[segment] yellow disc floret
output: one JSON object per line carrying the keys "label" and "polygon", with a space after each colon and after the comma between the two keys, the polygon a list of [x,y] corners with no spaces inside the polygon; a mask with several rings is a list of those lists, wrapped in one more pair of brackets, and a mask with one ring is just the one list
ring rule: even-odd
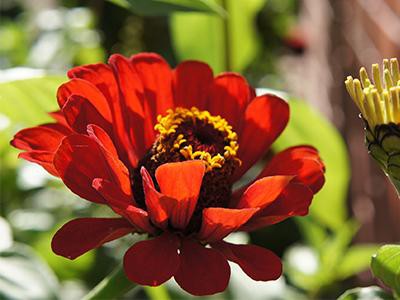
{"label": "yellow disc floret", "polygon": [[393,123],[400,124],[400,79],[399,64],[397,58],[393,58],[389,60],[384,58],[383,62],[383,78],[381,75],[380,69],[378,64],[373,64],[372,67],[373,82],[369,78],[366,70],[364,67],[360,69],[360,79],[354,79],[350,76],[348,76],[345,82],[347,90],[350,95],[360,110],[364,119],[367,121],[371,129],[374,129],[377,125]]}
{"label": "yellow disc floret", "polygon": [[[157,118],[158,123],[154,128],[159,133],[157,146],[156,150],[157,154],[152,158],[156,160],[157,156],[167,151],[175,151],[181,155],[187,160],[198,159],[206,161],[208,171],[214,168],[221,168],[227,159],[234,159],[241,163],[236,156],[239,148],[237,135],[225,119],[218,115],[214,116],[207,111],[201,111],[195,107],[188,109],[179,107],[172,110],[170,108],[165,116],[159,115]],[[223,143],[223,150],[216,153],[212,153],[203,149],[196,149],[196,145],[191,144],[191,134],[200,126],[207,126],[212,129],[211,135],[218,135]],[[185,126],[190,129],[185,131]]]}

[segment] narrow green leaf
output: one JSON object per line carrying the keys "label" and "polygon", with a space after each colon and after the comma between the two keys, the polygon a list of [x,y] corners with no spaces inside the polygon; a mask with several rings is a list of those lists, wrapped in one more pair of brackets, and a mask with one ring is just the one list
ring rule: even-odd
{"label": "narrow green leaf", "polygon": [[209,0],[108,0],[115,4],[130,10],[140,15],[147,16],[158,16],[167,15],[178,11],[183,12],[196,12],[216,14],[221,16],[225,16],[224,10],[219,6],[213,2]]}
{"label": "narrow green leaf", "polygon": [[385,292],[384,290],[377,286],[372,286],[368,287],[359,287],[352,289],[348,290],[337,299],[339,300],[376,300],[393,299],[393,297]]}
{"label": "narrow green leaf", "polygon": [[326,181],[324,186],[320,192],[316,195],[311,206],[310,215],[319,222],[326,225],[333,230],[339,228],[347,218],[347,212],[346,199],[349,181],[349,167],[348,156],[345,144],[342,137],[334,126],[329,123],[322,115],[318,113],[309,105],[303,101],[293,100],[289,101],[291,112],[290,120],[286,129],[273,145],[274,151],[280,151],[291,146],[303,144],[308,144],[317,148],[326,166]]}
{"label": "narrow green leaf", "polygon": [[400,245],[383,245],[378,251],[372,258],[371,263],[371,267],[374,275],[381,280],[388,286],[394,289],[397,294],[400,294]]}
{"label": "narrow green leaf", "polygon": [[84,297],[84,300],[89,300],[112,299],[119,299],[128,292],[135,288],[140,287],[128,280],[124,272],[122,265],[119,265],[110,275],[106,277],[93,289]]}

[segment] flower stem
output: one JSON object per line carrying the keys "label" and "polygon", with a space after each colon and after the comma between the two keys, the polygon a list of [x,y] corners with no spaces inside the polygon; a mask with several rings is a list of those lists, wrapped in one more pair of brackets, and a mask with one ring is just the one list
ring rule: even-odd
{"label": "flower stem", "polygon": [[[225,64],[225,71],[231,71],[232,67],[231,64],[231,49],[230,45],[231,43],[230,38],[229,18],[229,14],[224,18],[223,19],[224,40],[224,44]],[[228,12],[228,5],[227,0],[222,0],[221,5],[223,9],[227,12]]]}
{"label": "flower stem", "polygon": [[129,291],[133,289],[139,289],[139,286],[127,279],[123,269],[122,265],[119,265],[111,274],[106,277],[89,292],[83,299],[84,300],[107,299],[117,299],[121,297]]}

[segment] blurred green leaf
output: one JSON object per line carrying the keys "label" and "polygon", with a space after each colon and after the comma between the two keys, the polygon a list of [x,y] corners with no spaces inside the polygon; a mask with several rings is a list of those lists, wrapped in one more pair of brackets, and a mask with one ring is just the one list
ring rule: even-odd
{"label": "blurred green leaf", "polygon": [[290,121],[283,133],[273,145],[274,151],[280,151],[291,146],[303,144],[309,144],[317,148],[326,166],[326,181],[324,186],[320,192],[316,195],[311,206],[310,215],[321,223],[333,230],[339,228],[346,219],[347,215],[346,199],[349,181],[349,165],[347,151],[343,139],[335,127],[326,120],[322,115],[318,113],[309,105],[303,101],[293,100],[289,101],[291,112]]}
{"label": "blurred green leaf", "polygon": [[340,300],[376,300],[393,299],[393,297],[385,292],[384,290],[379,287],[375,286],[371,286],[369,287],[360,287],[349,290],[348,290],[337,299]]}
{"label": "blurred green leaf", "polygon": [[0,299],[57,299],[58,288],[59,288],[58,282],[55,276],[49,267],[26,245],[16,243],[10,248],[0,252]]}
{"label": "blurred green leaf", "polygon": [[336,276],[339,278],[344,279],[354,275],[368,268],[371,260],[372,255],[378,250],[379,246],[377,245],[368,245],[364,244],[362,245],[355,245],[349,248],[344,254],[341,258],[337,267]]}
{"label": "blurred green leaf", "polygon": [[57,88],[63,82],[67,80],[65,76],[50,75],[36,78],[0,82],[0,123],[6,124],[6,126],[0,126],[0,151],[3,155],[0,157],[5,158],[3,153],[11,149],[9,146],[9,142],[15,132],[21,128],[40,124],[52,120],[46,112],[54,111],[58,108],[56,97]]}
{"label": "blurred green leaf", "polygon": [[383,245],[378,251],[372,258],[371,263],[371,267],[374,275],[381,280],[388,286],[394,289],[397,295],[400,295],[400,245]]}
{"label": "blurred green leaf", "polygon": [[4,82],[0,83],[0,114],[4,115],[8,118],[15,124],[22,126],[27,126],[39,124],[39,123],[49,121],[50,117],[46,113],[57,109],[56,93],[58,86],[63,82],[67,80],[65,76],[49,75],[49,76],[27,79]]}
{"label": "blurred green leaf", "polygon": [[170,27],[175,51],[180,60],[193,59],[201,60],[207,62],[213,69],[217,73],[228,70],[242,72],[254,58],[258,52],[260,47],[260,42],[254,25],[256,13],[261,9],[266,0],[250,0],[246,1],[226,0],[225,2],[217,1],[214,3],[226,3],[224,8],[227,12],[228,16],[224,19],[217,16],[198,14],[185,14],[179,13],[173,14],[170,20]]}
{"label": "blurred green leaf", "polygon": [[173,13],[177,11],[188,12],[192,12],[211,13],[218,14],[224,16],[225,14],[223,9],[212,1],[208,0],[108,0],[111,2],[124,8],[132,10],[135,13],[146,16],[156,16],[167,15]]}

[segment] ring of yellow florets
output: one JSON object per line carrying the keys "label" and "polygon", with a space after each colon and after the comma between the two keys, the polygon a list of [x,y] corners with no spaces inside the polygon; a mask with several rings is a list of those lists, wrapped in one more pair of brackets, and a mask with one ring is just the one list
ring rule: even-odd
{"label": "ring of yellow florets", "polygon": [[360,79],[353,79],[350,75],[345,82],[347,90],[349,94],[360,110],[363,117],[368,123],[371,130],[374,130],[376,126],[384,124],[400,124],[400,77],[399,64],[396,58],[392,58],[389,62],[388,58],[383,60],[383,77],[381,74],[378,64],[373,64],[372,67],[373,83],[369,78],[366,70],[364,67],[360,69]]}
{"label": "ring of yellow florets", "polygon": [[[201,111],[194,107],[188,109],[179,107],[172,110],[170,108],[165,116],[159,115],[157,118],[158,124],[154,127],[159,134],[155,153],[151,159],[157,160],[157,157],[163,153],[171,150],[178,152],[187,160],[192,160],[196,159],[203,160],[207,166],[207,171],[217,168],[221,168],[227,159],[233,159],[240,163],[240,160],[236,157],[239,148],[238,141],[238,137],[226,120],[219,115],[215,116],[211,115],[208,111]],[[212,153],[205,151],[194,149],[187,137],[185,132],[177,134],[178,128],[185,123],[191,123],[194,127],[198,123],[210,125],[217,132],[223,135],[224,142],[223,153]],[[171,142],[169,138],[173,135],[172,147],[170,147]],[[168,147],[166,142],[168,140]]]}

